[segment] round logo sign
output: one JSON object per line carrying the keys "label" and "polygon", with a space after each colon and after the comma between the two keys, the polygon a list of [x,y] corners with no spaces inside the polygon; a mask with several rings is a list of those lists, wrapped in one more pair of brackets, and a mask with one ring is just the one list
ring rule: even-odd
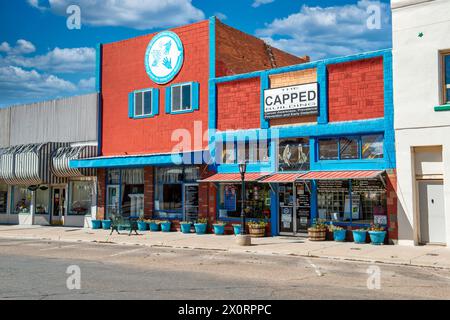
{"label": "round logo sign", "polygon": [[147,73],[154,82],[160,84],[164,84],[170,82],[178,73],[183,65],[184,57],[184,52],[182,43],[179,37],[173,32],[166,31],[158,34],[154,37],[148,46],[145,57],[145,64]]}

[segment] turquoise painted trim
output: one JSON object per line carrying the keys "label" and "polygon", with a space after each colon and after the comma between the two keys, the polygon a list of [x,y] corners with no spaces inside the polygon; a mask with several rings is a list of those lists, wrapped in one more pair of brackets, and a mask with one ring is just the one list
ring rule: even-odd
{"label": "turquoise painted trim", "polygon": [[209,78],[212,79],[216,77],[216,18],[217,17],[213,16],[209,18]]}
{"label": "turquoise painted trim", "polygon": [[100,156],[102,152],[102,127],[103,123],[102,118],[103,114],[102,93],[102,59],[103,45],[101,44],[97,44],[96,55],[96,89],[98,97],[97,98],[97,140],[98,146],[97,150],[97,155]]}
{"label": "turquoise painted trim", "polygon": [[[267,163],[248,163],[247,166],[247,172],[250,173],[264,173],[264,172],[268,173],[272,172],[272,167],[270,162],[265,162]],[[217,172],[220,173],[239,173],[239,165],[237,164],[221,164],[217,166]]]}
{"label": "turquoise painted trim", "polygon": [[134,117],[134,92],[130,92],[128,95],[128,117],[131,119],[135,118]]}
{"label": "turquoise painted trim", "polygon": [[100,43],[96,45],[96,91],[101,93],[102,89],[102,57],[103,45]]}
{"label": "turquoise painted trim", "polygon": [[260,128],[265,129],[269,128],[269,121],[265,119],[264,100],[264,91],[268,89],[269,89],[269,78],[267,73],[266,72],[262,72],[261,74],[260,81],[261,90],[260,91],[261,98],[260,99]]}
{"label": "turquoise painted trim", "polygon": [[271,202],[270,210],[271,212],[271,216],[270,220],[271,224],[271,235],[274,236],[278,236],[279,234],[279,205],[278,188],[278,184],[271,184],[270,194]]}
{"label": "turquoise painted trim", "polygon": [[320,63],[317,68],[317,79],[319,86],[319,109],[318,124],[328,124],[328,79],[327,68],[325,63]]}
{"label": "turquoise painted trim", "polygon": [[[172,115],[180,114],[191,113],[196,111],[199,110],[199,84],[196,82],[183,82],[185,83],[180,83],[174,84],[167,88],[166,89],[166,99],[170,99],[166,102],[166,114],[174,114]],[[172,108],[172,92],[173,88],[183,86],[185,85],[190,85],[191,87],[191,108],[187,110],[173,111]],[[167,96],[167,93],[169,93],[169,96]],[[169,101],[169,105],[167,104]],[[169,108],[170,105],[170,110]]]}
{"label": "turquoise painted trim", "polygon": [[[134,92],[129,93],[129,97],[128,116],[131,119],[139,120],[140,119],[152,118],[157,115],[159,114],[159,89],[155,88],[145,88],[147,89],[143,89],[132,91]],[[151,113],[149,114],[137,116],[135,114],[135,94],[138,93],[144,93],[147,92],[151,92],[152,95],[151,100],[152,100],[151,107]]]}
{"label": "turquoise painted trim", "polygon": [[446,111],[450,111],[450,104],[446,104],[446,105],[435,106],[434,109],[434,111],[439,112]]}
{"label": "turquoise painted trim", "polygon": [[311,189],[310,202],[311,206],[310,211],[311,209],[310,216],[310,224],[317,219],[318,215],[318,207],[317,186],[317,182],[316,180],[312,180],[311,183]]}
{"label": "turquoise painted trim", "polygon": [[[217,127],[216,120],[216,86],[214,81],[209,80],[208,83],[208,137],[211,160],[215,160],[216,152],[215,135],[214,133]],[[214,79],[216,76],[216,24],[217,20],[215,16],[209,17],[209,79]]]}
{"label": "turquoise painted trim", "polygon": [[395,138],[394,123],[393,89],[393,72],[392,51],[386,51],[383,55],[383,62],[384,84],[384,117],[385,121],[384,144],[384,156],[386,160],[387,164],[387,168],[393,169],[396,168]]}
{"label": "turquoise painted trim", "polygon": [[192,85],[191,92],[191,99],[192,107],[193,111],[198,111],[200,106],[199,96],[200,94],[199,87],[199,83],[197,82],[192,82],[191,85]]}
{"label": "turquoise painted trim", "polygon": [[155,88],[154,88],[151,90],[152,94],[152,116],[156,116],[159,115],[159,107],[160,103],[159,94],[159,90]]}
{"label": "turquoise painted trim", "polygon": [[172,100],[171,95],[171,87],[166,87],[165,90],[165,113],[167,114],[171,114],[171,104]]}

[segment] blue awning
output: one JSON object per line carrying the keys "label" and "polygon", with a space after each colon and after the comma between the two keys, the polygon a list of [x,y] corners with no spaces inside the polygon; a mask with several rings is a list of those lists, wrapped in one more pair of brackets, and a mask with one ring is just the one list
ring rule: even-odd
{"label": "blue awning", "polygon": [[194,165],[209,164],[210,154],[208,150],[203,150],[201,151],[195,151],[183,153],[161,154],[137,155],[115,156],[109,156],[83,159],[71,160],[69,166],[74,169],[79,168],[128,168],[132,167],[155,166],[180,165]]}

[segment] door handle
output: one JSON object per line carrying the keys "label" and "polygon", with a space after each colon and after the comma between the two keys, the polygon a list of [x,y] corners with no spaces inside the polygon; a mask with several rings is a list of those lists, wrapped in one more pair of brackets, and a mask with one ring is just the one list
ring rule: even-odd
{"label": "door handle", "polygon": [[431,199],[431,203],[434,204],[434,199]]}

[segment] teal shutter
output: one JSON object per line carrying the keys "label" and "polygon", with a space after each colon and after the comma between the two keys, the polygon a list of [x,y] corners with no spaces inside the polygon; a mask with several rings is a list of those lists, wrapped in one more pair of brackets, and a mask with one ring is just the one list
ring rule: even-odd
{"label": "teal shutter", "polygon": [[159,114],[159,90],[157,89],[152,89],[152,116],[160,115]]}
{"label": "teal shutter", "polygon": [[195,82],[193,82],[192,85],[192,109],[195,110],[199,110],[199,83]]}
{"label": "teal shutter", "polygon": [[165,91],[165,112],[166,114],[170,114],[171,112],[171,87],[166,87]]}
{"label": "teal shutter", "polygon": [[128,94],[128,117],[130,118],[134,118],[134,92],[132,92]]}

